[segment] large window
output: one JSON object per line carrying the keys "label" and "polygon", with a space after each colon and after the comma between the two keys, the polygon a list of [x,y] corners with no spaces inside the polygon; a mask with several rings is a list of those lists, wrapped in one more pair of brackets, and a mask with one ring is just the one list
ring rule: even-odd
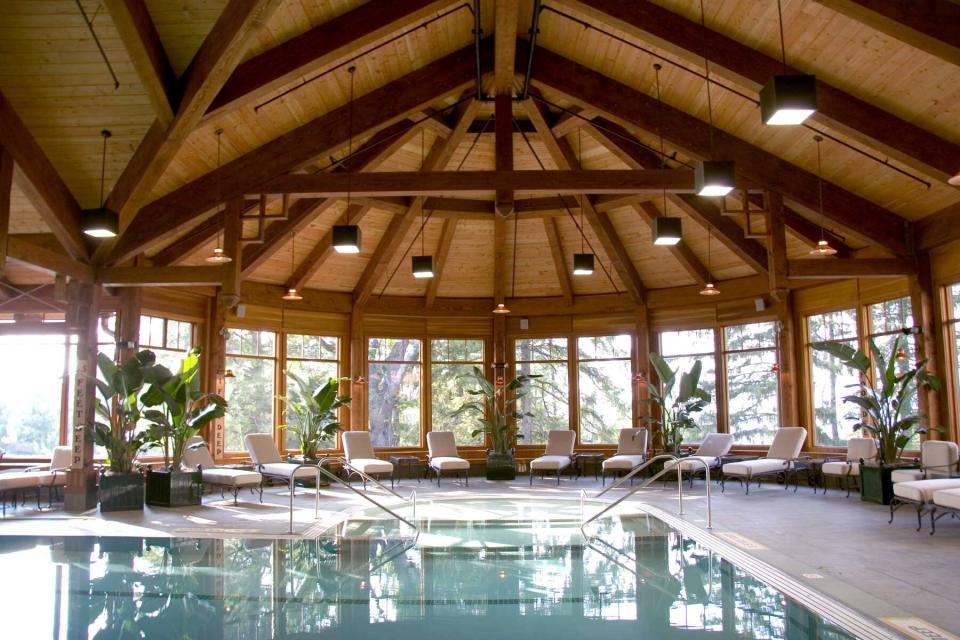
{"label": "large window", "polygon": [[431,430],[436,431],[453,431],[458,445],[483,445],[484,437],[482,433],[475,437],[471,434],[481,426],[474,415],[462,415],[456,418],[449,417],[450,413],[456,410],[468,399],[472,399],[466,391],[475,387],[469,375],[474,366],[483,370],[484,342],[478,339],[438,339],[431,341]]}
{"label": "large window", "polygon": [[613,444],[617,442],[620,429],[632,427],[632,415],[631,338],[628,334],[597,337],[581,337],[577,338],[580,433],[580,443],[585,444]]}
{"label": "large window", "polygon": [[[299,334],[286,334],[286,371],[292,373],[307,383],[310,390],[326,384],[329,379],[338,377],[338,341],[336,337]],[[287,449],[299,449],[299,442],[295,433],[288,430],[285,439]],[[333,440],[320,442],[321,447],[334,448],[337,441]],[[287,393],[290,392],[291,384],[297,384],[287,379]]]}
{"label": "large window", "polygon": [[[918,358],[916,342],[912,335],[905,335],[905,331],[913,327],[912,305],[909,297],[904,297],[868,306],[869,335],[886,359],[893,355],[897,372],[903,372],[915,364]],[[910,415],[919,413],[919,402],[915,386],[906,398],[906,406],[901,409],[901,415]],[[906,446],[909,451],[919,449],[921,436],[915,435]],[[894,352],[894,345],[898,337],[904,338],[901,342],[902,351]],[[875,367],[873,376],[879,375],[879,371]]]}
{"label": "large window", "polygon": [[515,352],[516,374],[534,374],[542,376],[532,385],[529,393],[521,399],[518,409],[524,413],[532,413],[534,417],[523,417],[520,427],[521,444],[545,444],[549,430],[564,430],[569,428],[568,338],[536,338],[515,340]]}
{"label": "large window", "polygon": [[695,417],[699,429],[687,431],[684,435],[685,442],[700,442],[706,434],[717,430],[715,334],[713,328],[660,332],[660,354],[679,376],[690,370],[696,360],[702,360],[702,371],[699,386],[711,394],[711,403]]}
{"label": "large window", "polygon": [[141,315],[139,331],[139,345],[141,349],[148,349],[154,352],[158,363],[164,365],[173,373],[177,373],[185,353],[193,347],[193,327],[191,323],[160,317]]}
{"label": "large window", "polygon": [[249,433],[272,433],[274,426],[274,412],[276,365],[276,334],[272,332],[241,329],[228,329],[226,345],[226,367],[234,376],[225,378],[225,388],[228,410],[225,419],[225,451],[244,451],[244,436]]}
{"label": "large window", "polygon": [[841,399],[855,392],[850,386],[859,382],[856,373],[827,353],[813,349],[814,344],[831,341],[843,342],[854,348],[858,348],[857,314],[855,309],[846,309],[810,316],[807,321],[808,355],[811,373],[810,384],[816,444],[823,446],[845,447],[849,438],[854,435],[853,421],[845,418],[853,408]]}
{"label": "large window", "polygon": [[726,374],[728,426],[737,443],[746,444],[769,444],[779,426],[778,378],[774,369],[777,362],[777,344],[776,325],[772,321],[724,327],[724,343]]}
{"label": "large window", "polygon": [[412,447],[421,445],[420,431],[421,415],[420,397],[421,377],[421,341],[416,339],[370,338],[368,342],[368,400],[369,428],[374,447]]}

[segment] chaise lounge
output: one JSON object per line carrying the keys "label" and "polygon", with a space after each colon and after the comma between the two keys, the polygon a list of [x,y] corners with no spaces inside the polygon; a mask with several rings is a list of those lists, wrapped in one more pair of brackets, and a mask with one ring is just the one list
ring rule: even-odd
{"label": "chaise lounge", "polygon": [[465,485],[468,486],[468,482],[470,463],[459,456],[455,441],[455,436],[453,432],[432,431],[427,434],[428,453],[429,457],[428,468],[436,475],[438,488],[440,484],[440,478],[444,472],[452,472],[458,475],[462,472]]}
{"label": "chaise lounge", "polygon": [[231,491],[236,505],[240,489],[257,487],[259,491],[260,502],[262,502],[262,476],[260,472],[224,467],[218,467],[212,457],[205,441],[199,436],[195,436],[187,440],[183,455],[182,466],[185,470],[200,470],[204,484],[212,485],[220,489],[222,498],[225,491]]}
{"label": "chaise lounge", "polygon": [[784,474],[784,489],[788,488],[790,474],[796,472],[799,455],[806,437],[806,429],[802,427],[783,427],[777,431],[765,457],[751,460],[722,464],[721,490],[725,490],[725,481],[728,475],[742,480],[746,486],[746,493],[748,496],[751,480],[766,476]]}
{"label": "chaise lounge", "polygon": [[263,478],[269,478],[280,479],[289,484],[292,491],[296,491],[294,479],[311,479],[316,477],[317,472],[310,468],[300,468],[296,465],[285,462],[282,457],[271,434],[265,433],[252,433],[245,436],[244,444],[257,470],[261,474],[260,489],[262,499]]}
{"label": "chaise lounge", "polygon": [[548,439],[545,450],[544,455],[530,461],[530,485],[532,486],[534,472],[539,471],[543,479],[545,472],[555,472],[558,486],[560,482],[560,473],[571,464],[576,440],[576,432],[572,430],[551,430],[548,434]]}
{"label": "chaise lounge", "polygon": [[843,478],[846,491],[846,497],[850,497],[851,483],[851,478],[856,478],[859,483],[861,462],[873,462],[877,456],[877,445],[873,438],[853,437],[848,440],[846,460],[837,460],[825,461],[821,467],[821,475],[823,479],[823,490],[826,495],[826,477],[832,477]]}
{"label": "chaise lounge", "polygon": [[620,475],[631,471],[645,462],[647,458],[647,452],[649,433],[646,428],[629,428],[621,429],[618,438],[618,447],[616,453],[611,457],[603,461],[601,481],[605,486],[605,478],[608,472],[614,475]]}
{"label": "chaise lounge", "polygon": [[[693,478],[696,473],[704,470],[704,464],[711,470],[717,469],[723,465],[723,456],[727,455],[733,446],[734,438],[733,434],[711,433],[706,435],[694,454],[677,461],[670,461],[665,465],[665,469],[674,469],[678,463],[682,473],[688,473],[692,485]],[[695,461],[695,459],[701,460],[703,464]]]}
{"label": "chaise lounge", "polygon": [[[944,490],[960,489],[960,477],[953,476],[959,471],[960,461],[957,444],[952,442],[928,440],[922,443],[921,448],[922,468],[918,470],[895,470],[891,475],[894,495],[890,503],[890,518],[888,523],[892,523],[897,509],[906,504],[916,505],[918,525],[917,532],[922,528],[922,518],[925,513],[933,508],[934,493]],[[896,482],[896,478],[917,478],[922,478]],[[906,472],[898,475],[898,471]]]}
{"label": "chaise lounge", "polygon": [[[393,473],[394,467],[392,463],[378,459],[375,454],[369,432],[363,431],[354,431],[350,432],[343,432],[341,435],[345,458],[347,462],[348,481],[352,473],[358,475],[356,471],[375,478],[381,474],[391,474],[391,489],[393,485]],[[364,489],[366,489],[366,478],[361,475]]]}

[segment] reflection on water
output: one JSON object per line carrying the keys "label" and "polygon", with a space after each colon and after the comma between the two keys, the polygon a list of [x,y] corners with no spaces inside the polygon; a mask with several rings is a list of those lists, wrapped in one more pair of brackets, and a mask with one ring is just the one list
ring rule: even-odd
{"label": "reflection on water", "polygon": [[6,577],[0,584],[0,614],[15,638],[176,639],[437,638],[709,638],[851,638],[768,586],[651,517],[642,515],[609,519],[595,530],[603,540],[585,544],[573,519],[534,522],[504,521],[424,521],[419,540],[400,539],[375,521],[349,523],[334,536],[315,540],[252,540],[41,538],[0,538],[0,562]]}

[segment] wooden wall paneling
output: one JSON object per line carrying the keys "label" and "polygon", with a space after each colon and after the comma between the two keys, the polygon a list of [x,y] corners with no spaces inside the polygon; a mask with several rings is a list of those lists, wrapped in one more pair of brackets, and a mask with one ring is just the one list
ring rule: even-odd
{"label": "wooden wall paneling", "polygon": [[821,313],[833,310],[853,307],[859,298],[856,280],[844,280],[837,282],[804,288],[795,291],[793,297],[793,304],[800,317]]}
{"label": "wooden wall paneling", "polygon": [[790,260],[787,264],[787,278],[794,279],[829,279],[833,278],[842,279],[854,277],[859,278],[887,278],[916,273],[916,265],[914,260],[906,259],[864,258],[860,259],[853,258],[849,259],[812,259]]}
{"label": "wooden wall paneling", "polygon": [[960,238],[930,250],[931,260],[935,281],[941,285],[947,285],[960,281]]}
{"label": "wooden wall paneling", "polygon": [[489,337],[493,335],[493,329],[489,318],[485,316],[472,318],[450,317],[441,317],[425,317],[426,335],[434,337]]}
{"label": "wooden wall paneling", "polygon": [[[197,324],[207,322],[209,313],[209,301],[216,298],[216,295],[211,296],[180,288],[154,287],[144,288],[128,287],[141,291],[141,308],[143,313],[168,317]],[[129,288],[120,289],[121,294]]]}
{"label": "wooden wall paneling", "polygon": [[857,291],[857,298],[861,304],[871,304],[897,298],[909,296],[911,291],[910,284],[910,276],[906,277],[895,277],[879,279],[869,278],[855,280]]}
{"label": "wooden wall paneling", "polygon": [[521,315],[512,313],[506,320],[504,328],[507,336],[512,339],[523,338],[532,338],[562,336],[570,335],[573,331],[573,316],[552,316],[528,317],[528,329],[524,330],[520,328]]}
{"label": "wooden wall paneling", "polygon": [[0,279],[5,276],[7,252],[7,241],[10,223],[14,164],[13,158],[5,148],[0,147]]}

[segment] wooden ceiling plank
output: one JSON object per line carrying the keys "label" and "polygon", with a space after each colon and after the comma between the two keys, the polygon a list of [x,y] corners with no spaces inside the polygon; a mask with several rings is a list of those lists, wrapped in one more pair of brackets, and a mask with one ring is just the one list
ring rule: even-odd
{"label": "wooden ceiling plank", "polygon": [[17,235],[8,235],[7,240],[6,254],[7,260],[33,267],[51,275],[62,274],[82,282],[94,282],[94,269],[89,265],[75,260],[66,255],[61,251],[38,245],[28,241]]}
{"label": "wooden ceiling plank", "polygon": [[0,144],[12,157],[15,164],[14,181],[49,227],[68,254],[75,259],[88,257],[87,245],[80,228],[82,213],[78,203],[51,163],[3,93],[0,91]]}
{"label": "wooden ceiling plank", "polygon": [[177,78],[170,63],[144,0],[104,0],[113,23],[133,64],[136,73],[154,109],[156,117],[165,127],[172,121],[179,101]]}
{"label": "wooden ceiling plank", "polygon": [[[654,43],[699,65],[705,57],[710,58],[712,71],[757,91],[773,76],[779,74],[797,74],[805,72],[791,67],[785,71],[782,62],[751,48],[734,39],[702,26],[647,0],[624,2],[617,0],[559,0],[597,22],[610,24],[636,38]],[[960,146],[823,81],[817,80],[817,112],[810,118],[815,121],[839,129],[917,169],[942,181],[960,173]],[[868,4],[892,6],[898,4],[885,0],[877,0]],[[894,13],[912,14],[914,10],[901,8]],[[953,8],[952,14],[960,14],[960,9]]]}
{"label": "wooden ceiling plank", "polygon": [[[193,225],[206,211],[210,216],[217,203],[257,188],[267,180],[303,165],[314,158],[328,156],[340,150],[348,141],[349,105],[343,105],[208,173],[143,207],[114,248],[110,258],[111,263],[121,262]],[[475,67],[474,47],[469,47],[427,65],[397,80],[354,100],[354,135],[360,137],[390,126],[406,118],[410,112],[420,110],[446,96],[455,95],[471,84],[470,77]],[[485,49],[489,65],[489,50]]]}
{"label": "wooden ceiling plank", "polygon": [[947,207],[919,221],[916,226],[917,240],[918,249],[926,250],[960,239],[960,203]]}
{"label": "wooden ceiling plank", "polygon": [[456,231],[458,219],[454,218],[443,220],[438,246],[434,260],[434,276],[429,280],[425,296],[425,305],[427,309],[432,308],[436,299],[440,282],[441,282]]}
{"label": "wooden ceiling plank", "polygon": [[[331,227],[296,268],[286,284],[287,289],[293,288],[299,290],[305,288],[307,284],[322,268],[327,259],[335,252],[332,245],[333,237],[333,231]],[[351,204],[349,212],[345,211],[335,223],[335,225],[358,224],[364,218],[371,208],[367,206]]]}
{"label": "wooden ceiling plank", "polygon": [[785,226],[809,246],[814,247],[821,238],[825,238],[836,251],[837,258],[847,258],[851,256],[852,250],[841,237],[810,221],[784,206],[783,209]]}
{"label": "wooden ceiling plank", "polygon": [[502,95],[512,96],[515,70],[516,45],[520,0],[495,0],[495,52],[494,75],[494,95],[498,97]]}
{"label": "wooden ceiling plank", "polygon": [[[654,98],[547,50],[538,50],[533,82],[560,93],[572,100],[603,112],[606,117],[623,126],[631,126],[653,132],[662,132],[666,140],[692,158],[721,157],[736,162],[738,175],[763,188],[778,191],[785,197],[807,208],[815,210],[819,207],[817,176],[722,130],[713,130],[714,152],[711,152],[709,126],[706,122],[668,105],[658,103]],[[823,204],[826,217],[868,241],[900,255],[909,254],[910,223],[894,213],[828,181],[823,181]]]}
{"label": "wooden ceiling plank", "polygon": [[574,302],[574,293],[569,270],[566,264],[557,220],[544,218],[543,221],[544,228],[548,241],[558,281],[560,285],[563,299],[568,306],[572,306]]}
{"label": "wooden ceiling plank", "polygon": [[[668,247],[671,254],[701,288],[713,279],[706,267],[686,243],[682,240],[680,243]],[[651,232],[654,228],[655,220],[663,215],[653,203],[645,202],[633,206],[634,210],[650,225]]]}
{"label": "wooden ceiling plank", "polygon": [[[182,237],[154,255],[151,260],[155,266],[171,266],[216,237],[223,227],[223,215],[218,213],[197,225]],[[256,205],[248,204],[245,213],[254,209]]]}
{"label": "wooden ceiling plank", "polygon": [[819,259],[813,259],[792,260],[788,261],[787,274],[788,279],[839,279],[862,278],[880,278],[912,275],[916,273],[916,265],[914,260],[897,258],[891,259],[837,259],[831,258]]}

